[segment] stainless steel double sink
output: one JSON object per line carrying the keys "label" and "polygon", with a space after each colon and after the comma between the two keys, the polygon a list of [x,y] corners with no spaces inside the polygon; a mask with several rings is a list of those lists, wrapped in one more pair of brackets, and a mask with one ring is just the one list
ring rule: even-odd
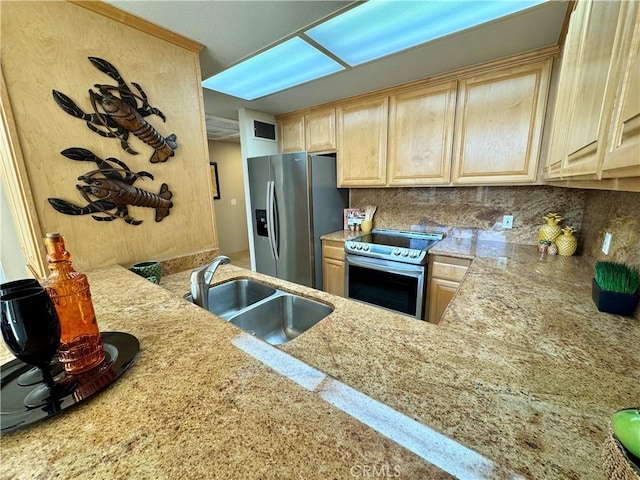
{"label": "stainless steel double sink", "polygon": [[[283,291],[257,281],[249,279],[235,279],[209,288],[208,292],[209,298],[209,311],[217,315],[251,334],[259,337],[272,344],[281,344],[295,338],[333,312],[333,308],[320,302]],[[192,296],[188,295],[186,299],[192,302]]]}

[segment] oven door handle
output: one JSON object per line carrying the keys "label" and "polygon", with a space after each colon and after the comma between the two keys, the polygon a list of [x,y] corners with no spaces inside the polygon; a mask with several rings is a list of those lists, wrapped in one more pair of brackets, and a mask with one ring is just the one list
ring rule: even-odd
{"label": "oven door handle", "polygon": [[422,276],[424,272],[424,267],[419,267],[408,264],[406,267],[398,267],[396,262],[386,262],[384,265],[370,260],[363,260],[355,256],[349,255],[345,258],[348,264],[364,268],[377,270],[396,274],[411,277],[418,278]]}

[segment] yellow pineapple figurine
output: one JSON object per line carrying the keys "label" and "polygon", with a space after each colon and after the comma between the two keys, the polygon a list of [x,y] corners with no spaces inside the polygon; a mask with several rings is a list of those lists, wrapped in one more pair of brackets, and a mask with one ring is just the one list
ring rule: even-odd
{"label": "yellow pineapple figurine", "polygon": [[558,250],[558,254],[564,256],[572,256],[576,251],[578,243],[577,238],[572,234],[577,230],[573,227],[569,226],[561,229],[563,235],[558,236],[555,242]]}
{"label": "yellow pineapple figurine", "polygon": [[547,221],[546,225],[541,226],[538,232],[537,237],[537,243],[543,240],[546,240],[552,243],[554,243],[561,234],[562,230],[560,226],[558,225],[563,218],[559,214],[555,213],[549,213],[543,217]]}

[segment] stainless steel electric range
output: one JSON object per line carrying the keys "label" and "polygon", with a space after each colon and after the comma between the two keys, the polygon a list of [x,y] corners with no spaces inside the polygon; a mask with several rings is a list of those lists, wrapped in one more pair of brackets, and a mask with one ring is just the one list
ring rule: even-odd
{"label": "stainless steel electric range", "polygon": [[380,229],[374,229],[372,232],[345,242],[345,297],[361,301],[423,320],[425,315],[427,299],[426,294],[428,251],[435,243],[442,239],[444,235],[438,234]]}

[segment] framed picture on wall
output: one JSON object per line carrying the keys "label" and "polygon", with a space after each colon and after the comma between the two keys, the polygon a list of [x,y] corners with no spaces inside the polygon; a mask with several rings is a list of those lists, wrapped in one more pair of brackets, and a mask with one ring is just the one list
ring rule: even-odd
{"label": "framed picture on wall", "polygon": [[214,200],[220,199],[220,192],[218,175],[217,162],[210,162],[211,172],[211,179],[213,195]]}

